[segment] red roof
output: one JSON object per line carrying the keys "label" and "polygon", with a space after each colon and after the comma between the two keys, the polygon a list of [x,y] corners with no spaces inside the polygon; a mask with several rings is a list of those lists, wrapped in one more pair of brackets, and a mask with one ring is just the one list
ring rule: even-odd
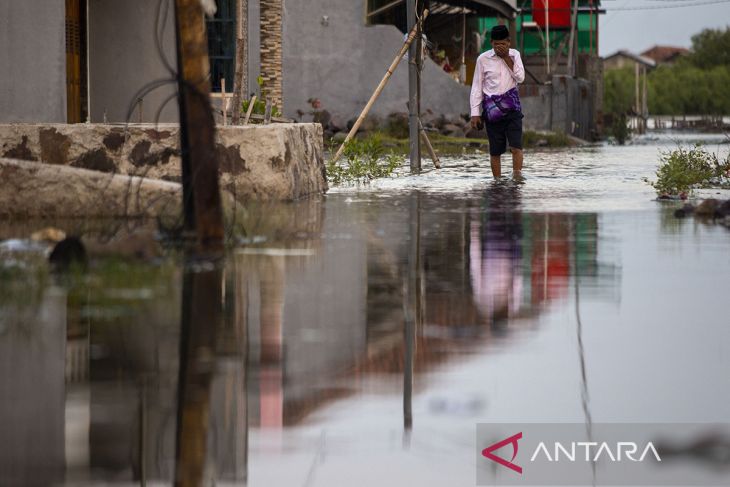
{"label": "red roof", "polygon": [[670,62],[680,56],[688,54],[690,51],[687,49],[682,47],[668,46],[661,46],[657,45],[641,53],[642,56],[647,57],[653,60],[658,64]]}

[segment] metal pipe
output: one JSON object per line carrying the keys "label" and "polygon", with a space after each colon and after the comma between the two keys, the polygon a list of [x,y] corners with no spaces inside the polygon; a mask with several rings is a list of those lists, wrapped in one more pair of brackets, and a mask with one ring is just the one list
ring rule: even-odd
{"label": "metal pipe", "polygon": [[575,47],[575,41],[577,25],[578,5],[578,0],[574,0],[574,2],[571,13],[571,24],[569,40],[568,70],[568,75],[575,78],[576,65],[574,57],[578,56],[577,55]]}

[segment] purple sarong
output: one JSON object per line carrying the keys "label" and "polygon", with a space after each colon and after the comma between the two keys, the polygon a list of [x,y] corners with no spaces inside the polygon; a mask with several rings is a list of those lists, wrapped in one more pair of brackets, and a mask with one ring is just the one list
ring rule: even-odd
{"label": "purple sarong", "polygon": [[484,96],[483,103],[484,117],[486,121],[491,123],[499,121],[511,112],[521,112],[521,104],[518,90],[516,87],[500,95]]}

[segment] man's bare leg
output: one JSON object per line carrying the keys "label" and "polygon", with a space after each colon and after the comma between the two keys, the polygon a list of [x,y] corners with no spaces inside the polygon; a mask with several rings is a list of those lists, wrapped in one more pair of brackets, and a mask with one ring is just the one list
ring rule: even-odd
{"label": "man's bare leg", "polygon": [[501,156],[499,155],[491,155],[490,157],[490,161],[492,173],[495,179],[501,177]]}
{"label": "man's bare leg", "polygon": [[521,177],[522,173],[523,162],[524,156],[522,149],[510,148],[513,159],[513,177]]}

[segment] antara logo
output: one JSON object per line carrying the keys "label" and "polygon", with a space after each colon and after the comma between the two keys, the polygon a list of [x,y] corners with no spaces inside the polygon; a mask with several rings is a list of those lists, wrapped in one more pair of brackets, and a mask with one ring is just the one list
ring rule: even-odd
{"label": "antara logo", "polygon": [[[501,465],[511,469],[520,474],[522,474],[523,468],[513,463],[519,449],[518,440],[522,438],[523,434],[524,433],[520,432],[517,434],[496,443],[486,448],[482,452],[483,456]],[[512,444],[513,452],[512,459],[508,461],[500,457],[493,454],[494,451],[499,449],[509,444]]]}
{"label": "antara logo", "polygon": [[[595,462],[603,459],[613,462],[629,461],[636,462],[643,462],[647,456],[653,457],[656,461],[662,462],[660,456],[652,442],[648,442],[642,449],[636,442],[618,442],[614,445],[604,442],[573,442],[566,444],[555,442],[552,448],[548,448],[545,442],[540,442],[530,458],[530,462],[534,462],[542,457],[549,462],[556,462],[565,461],[574,462],[578,461]],[[524,433],[520,432],[512,436],[491,445],[482,451],[482,455],[490,460],[521,474],[523,473],[523,468],[514,462],[519,450],[518,441],[523,438]],[[512,445],[512,455],[510,460],[497,456],[494,452],[508,445]]]}

